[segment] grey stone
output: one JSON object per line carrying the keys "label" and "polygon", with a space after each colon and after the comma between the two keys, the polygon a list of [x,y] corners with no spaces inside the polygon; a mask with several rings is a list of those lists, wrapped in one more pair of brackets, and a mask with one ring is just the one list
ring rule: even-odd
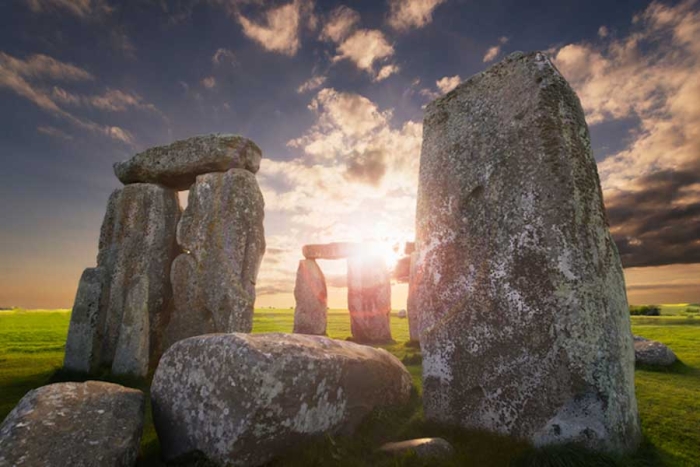
{"label": "grey stone", "polygon": [[145,397],[141,391],[103,382],[90,381],[83,383],[56,383],[33,390],[25,395],[0,426],[0,466],[36,466],[130,467],[135,465],[139,449],[144,419]]}
{"label": "grey stone", "polygon": [[118,341],[112,367],[112,373],[119,375],[129,375],[143,377],[147,375],[149,368],[149,324],[148,301],[148,280],[143,275],[128,291],[121,323]]}
{"label": "grey stone", "polygon": [[252,141],[240,136],[221,134],[209,134],[178,141],[166,146],[153,147],[134,156],[129,160],[114,164],[115,175],[123,184],[140,183],[151,183],[160,184],[178,190],[187,190],[194,182],[198,175],[214,172],[225,172],[233,168],[241,168],[257,174],[262,156],[260,148]]}
{"label": "grey stone", "polygon": [[96,371],[100,363],[100,353],[103,335],[104,319],[103,293],[106,284],[104,268],[86,268],[81,277],[72,311],[66,345],[64,361],[64,368],[70,371],[89,373]]}
{"label": "grey stone", "polygon": [[416,305],[416,285],[418,281],[416,266],[417,267],[418,254],[415,251],[411,253],[410,260],[410,266],[408,290],[407,301],[407,310],[409,325],[409,339],[412,341],[418,342],[420,339],[419,311]]}
{"label": "grey stone", "polygon": [[258,466],[307,440],[328,435],[351,434],[366,415],[376,408],[406,403],[410,396],[411,376],[399,360],[384,350],[318,336],[295,334],[251,334],[234,333],[193,337],[177,342],[164,355],[154,376],[151,395],[155,426],[160,440],[163,458],[168,461],[198,450],[216,464],[238,466]]}
{"label": "grey stone", "polygon": [[403,309],[400,309],[397,314],[398,318],[404,319],[407,318],[407,310]]}
{"label": "grey stone", "polygon": [[350,315],[352,336],[356,342],[387,342],[392,341],[390,324],[391,298],[391,286],[388,268],[381,257],[372,256],[348,257],[347,264],[348,307]]}
{"label": "grey stone", "polygon": [[307,259],[342,259],[361,255],[363,251],[363,245],[357,243],[347,242],[332,242],[334,243],[322,244],[316,244],[304,245],[302,248],[302,254]]}
{"label": "grey stone", "polygon": [[448,458],[454,456],[454,449],[449,442],[441,438],[421,438],[397,442],[387,443],[381,446],[380,450],[387,453],[399,456],[403,456],[412,451],[418,458]]}
{"label": "grey stone", "polygon": [[[209,319],[213,325],[212,332],[251,332],[257,275],[265,250],[264,223],[264,201],[255,177],[251,172],[241,169],[232,169],[224,173],[212,173],[198,176],[189,193],[188,203],[177,229],[178,244],[195,260],[182,268],[193,268],[197,273],[183,272],[190,279],[181,284],[179,280],[174,281],[177,316],[173,320],[179,320],[182,313],[195,313],[206,321],[193,328],[192,333],[201,327],[210,328]],[[196,281],[196,290],[184,292],[179,288],[184,286],[189,288],[192,281]],[[186,305],[180,301],[184,296]]]}
{"label": "grey stone", "polygon": [[636,363],[644,365],[665,367],[673,364],[677,359],[675,353],[667,346],[663,343],[635,336],[634,349]]}
{"label": "grey stone", "polygon": [[326,335],[327,315],[327,290],[325,278],[318,264],[313,260],[300,260],[298,266],[294,294],[296,303],[294,319],[294,333],[321,335]]}
{"label": "grey stone", "polygon": [[596,165],[583,112],[576,94],[543,53],[513,55],[426,106],[417,203],[417,257],[414,285],[423,360],[423,396],[425,415],[428,420],[511,435],[541,445],[572,441],[582,443],[592,449],[618,452],[634,450],[641,438],[634,386],[634,353],[622,266],[608,227]]}
{"label": "grey stone", "polygon": [[[132,313],[147,311],[147,318],[149,367],[154,368],[162,351],[163,334],[170,319],[172,294],[169,278],[171,264],[179,251],[175,236],[180,213],[179,200],[175,191],[157,185],[140,183],[125,186],[111,194],[101,232],[97,265],[105,269],[108,280],[107,290],[103,291],[107,298],[105,317],[104,337],[101,354],[102,363],[111,366],[114,360],[124,316],[129,315],[131,319],[136,319]],[[146,294],[138,293],[139,298],[128,299],[132,289],[139,286],[140,281],[146,281]],[[132,304],[138,307],[140,311],[126,310]]]}
{"label": "grey stone", "polygon": [[405,283],[409,282],[410,278],[410,274],[411,256],[406,256],[398,259],[391,276],[393,280],[399,283]]}

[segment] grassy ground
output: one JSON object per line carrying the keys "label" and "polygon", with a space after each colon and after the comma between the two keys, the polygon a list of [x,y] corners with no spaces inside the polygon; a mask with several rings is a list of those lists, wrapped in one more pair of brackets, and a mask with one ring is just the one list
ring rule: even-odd
{"label": "grassy ground", "polygon": [[[669,344],[682,361],[665,372],[639,368],[636,373],[637,393],[645,441],[637,454],[623,458],[613,458],[582,452],[574,447],[553,448],[542,451],[534,450],[523,443],[485,433],[452,429],[428,424],[423,420],[420,402],[420,352],[416,347],[406,344],[408,337],[407,320],[392,316],[392,332],[397,343],[383,346],[404,362],[414,378],[416,391],[410,404],[402,409],[377,412],[365,422],[353,439],[327,438],[293,453],[273,465],[280,466],[350,465],[355,466],[404,466],[439,465],[434,462],[424,464],[416,458],[387,459],[374,451],[380,443],[416,437],[443,436],[455,445],[457,454],[452,462],[444,465],[477,466],[581,466],[614,465],[645,466],[669,465],[674,466],[700,466],[700,319],[683,316],[633,317],[633,333]],[[0,311],[0,420],[4,418],[27,391],[51,382],[79,378],[59,372],[69,319],[69,311]],[[291,332],[293,321],[292,310],[256,309],[254,332]],[[159,445],[148,410],[142,445],[141,465],[159,465],[158,457]],[[350,336],[349,319],[346,310],[330,310],[328,332],[331,338],[345,339]],[[147,382],[115,379],[103,374],[102,378],[149,391]]]}

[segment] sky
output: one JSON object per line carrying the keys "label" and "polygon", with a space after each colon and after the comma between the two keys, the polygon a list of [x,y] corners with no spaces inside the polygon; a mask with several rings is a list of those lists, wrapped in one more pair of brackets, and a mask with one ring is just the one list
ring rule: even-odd
{"label": "sky", "polygon": [[[625,269],[629,301],[636,304],[700,302],[700,1],[667,2],[587,0],[574,1],[374,0],[320,1],[306,0],[9,0],[0,3],[0,307],[70,308],[82,270],[95,264],[99,231],[109,194],[120,186],[111,165],[145,149],[199,134],[218,132],[242,134],[260,145],[264,158],[257,176],[266,201],[265,225],[268,248],[259,274],[257,306],[292,307],[295,272],[303,244],[336,241],[412,241],[424,105],[514,51],[544,50],[578,93],[586,114],[612,232]],[[346,309],[345,261],[321,261],[329,286],[329,306]],[[393,308],[405,308],[406,284],[393,286]]]}

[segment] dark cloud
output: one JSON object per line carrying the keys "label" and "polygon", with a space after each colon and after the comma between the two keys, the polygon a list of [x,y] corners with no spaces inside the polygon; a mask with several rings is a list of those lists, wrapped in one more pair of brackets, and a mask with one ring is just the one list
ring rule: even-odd
{"label": "dark cloud", "polygon": [[345,175],[347,179],[351,181],[363,183],[374,186],[378,186],[387,171],[385,152],[378,150],[373,150],[362,153],[354,152],[347,161],[347,166]]}
{"label": "dark cloud", "polygon": [[700,162],[678,170],[662,170],[642,177],[635,182],[641,189],[637,191],[629,191],[616,194],[605,200],[612,233],[619,250],[622,262],[624,267],[656,266],[680,263],[700,263]]}

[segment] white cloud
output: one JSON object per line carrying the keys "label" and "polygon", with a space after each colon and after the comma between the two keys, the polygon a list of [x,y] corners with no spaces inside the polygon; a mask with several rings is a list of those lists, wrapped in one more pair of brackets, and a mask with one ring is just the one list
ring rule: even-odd
{"label": "white cloud", "polygon": [[386,39],[383,33],[378,30],[366,30],[362,29],[355,32],[341,43],[338,47],[337,54],[332,60],[337,61],[348,59],[354,63],[358,68],[365,71],[374,76],[375,76],[374,63],[390,57],[394,55],[394,48]]}
{"label": "white cloud", "polygon": [[598,36],[602,38],[604,38],[608,36],[609,35],[609,31],[607,27],[603,25],[604,26],[600,26],[598,30]]}
{"label": "white cloud", "polygon": [[456,87],[461,83],[461,79],[459,75],[456,75],[451,77],[444,77],[436,81],[436,86],[443,94],[447,93],[452,90]]}
{"label": "white cloud", "polygon": [[314,90],[318,88],[324,84],[326,80],[326,76],[321,75],[317,75],[312,77],[308,80],[300,85],[297,89],[297,93],[301,94],[310,91]]}
{"label": "white cloud", "polygon": [[110,14],[115,10],[104,0],[24,0],[24,2],[34,13],[48,13],[56,11],[61,11],[66,12],[83,19],[88,19]]}
{"label": "white cloud", "polygon": [[387,78],[393,74],[400,72],[400,67],[394,64],[390,64],[382,67],[379,71],[373,81],[381,81]]}
{"label": "white cloud", "polygon": [[220,65],[225,63],[234,64],[235,62],[235,54],[231,50],[224,48],[218,48],[212,57],[212,63],[215,65]]}
{"label": "white cloud", "polygon": [[360,17],[359,13],[346,6],[342,5],[331,11],[328,19],[321,32],[319,39],[339,43],[349,35],[355,28],[360,21]]}
{"label": "white cloud", "polygon": [[295,55],[300,46],[300,26],[304,18],[314,18],[310,10],[313,5],[303,0],[296,0],[291,3],[266,11],[263,23],[253,22],[239,12],[235,15],[243,28],[244,34],[251,39],[256,41],[268,51],[275,52],[290,56]]}
{"label": "white cloud", "polygon": [[419,28],[424,26],[431,22],[433,11],[436,7],[445,2],[445,0],[389,0],[390,11],[388,21],[389,25],[393,28],[399,31],[405,31],[412,28]]}
{"label": "white cloud", "polygon": [[61,130],[51,126],[41,126],[37,127],[37,132],[50,136],[66,140],[72,140],[74,137]]}
{"label": "white cloud", "polygon": [[206,77],[201,80],[201,83],[205,88],[210,89],[214,88],[216,85],[216,79],[212,76],[208,76],[210,77]]}
{"label": "white cloud", "polygon": [[489,47],[483,58],[484,63],[490,62],[497,58],[501,51],[502,46],[506,44],[509,40],[506,36],[499,37],[499,44]]}

